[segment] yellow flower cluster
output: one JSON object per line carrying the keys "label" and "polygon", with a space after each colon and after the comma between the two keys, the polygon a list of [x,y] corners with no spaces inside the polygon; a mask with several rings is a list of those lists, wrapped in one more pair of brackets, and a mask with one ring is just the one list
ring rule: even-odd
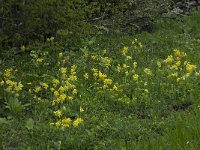
{"label": "yellow flower cluster", "polygon": [[71,118],[64,118],[59,120],[55,123],[55,124],[57,128],[61,128],[63,131],[66,127],[70,127],[70,125],[73,125],[74,127],[78,127],[79,125],[83,123],[83,119],[82,118],[78,118],[75,120],[73,122]]}
{"label": "yellow flower cluster", "polygon": [[152,69],[146,68],[145,67],[144,71],[147,75],[152,76],[153,74],[151,70]]}
{"label": "yellow flower cluster", "polygon": [[172,63],[174,60],[173,56],[171,55],[170,55],[162,62],[167,63]]}
{"label": "yellow flower cluster", "polygon": [[126,46],[124,47],[123,48],[121,52],[122,52],[122,55],[126,55],[128,53],[128,49],[130,49]]}
{"label": "yellow flower cluster", "polygon": [[12,74],[14,74],[13,71],[13,69],[11,68],[7,68],[9,69],[5,69],[3,73],[3,78],[5,79],[1,80],[0,85],[3,86],[6,91],[10,93],[15,94],[15,96],[19,96],[19,93],[18,92],[23,90],[23,86],[24,87],[22,83],[21,82],[17,82],[12,80],[11,79]]}
{"label": "yellow flower cluster", "polygon": [[12,74],[13,69],[11,68],[7,69],[5,69],[3,76],[4,74],[4,78],[9,78]]}
{"label": "yellow flower cluster", "polygon": [[177,49],[175,49],[173,50],[174,54],[174,57],[173,55],[169,55],[163,62],[168,66],[165,66],[171,70],[167,77],[169,78],[174,77],[176,78],[177,82],[185,81],[188,77],[192,75],[192,74],[197,68],[197,66],[193,64],[190,63],[192,62],[184,61],[184,64],[183,62],[183,58],[187,56],[187,54],[186,53],[181,51]]}
{"label": "yellow flower cluster", "polygon": [[111,62],[110,58],[106,57],[100,57],[100,64],[101,62],[103,66],[107,68],[111,66]]}
{"label": "yellow flower cluster", "polygon": [[105,79],[106,77],[107,79],[107,75],[102,73],[103,72],[99,71],[99,79],[104,81]]}
{"label": "yellow flower cluster", "polygon": [[42,58],[37,58],[36,61],[38,63],[42,63],[44,59]]}
{"label": "yellow flower cluster", "polygon": [[49,38],[47,38],[47,42],[53,42],[55,38],[52,36]]}
{"label": "yellow flower cluster", "polygon": [[174,55],[175,55],[177,59],[180,59],[187,56],[187,54],[186,53],[181,51],[177,49],[172,50],[174,51]]}
{"label": "yellow flower cluster", "polygon": [[57,128],[62,128],[63,130],[67,127],[71,127],[69,126],[73,123],[72,122],[71,118],[64,118],[62,119],[57,121],[55,124]]}
{"label": "yellow flower cluster", "polygon": [[186,71],[190,74],[192,74],[197,68],[197,66],[190,63],[191,62],[187,62],[185,63],[186,69]]}
{"label": "yellow flower cluster", "polygon": [[16,82],[11,80],[7,80],[6,83],[7,86],[6,91],[11,92],[17,92],[22,90],[23,86],[21,83],[22,82]]}

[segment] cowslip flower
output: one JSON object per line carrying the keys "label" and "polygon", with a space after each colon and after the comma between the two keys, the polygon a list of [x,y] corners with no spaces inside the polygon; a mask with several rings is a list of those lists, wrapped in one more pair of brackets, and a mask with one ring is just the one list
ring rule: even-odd
{"label": "cowslip flower", "polygon": [[58,110],[56,111],[54,111],[54,115],[60,118],[62,115],[62,111]]}
{"label": "cowslip flower", "polygon": [[72,94],[75,94],[73,95],[77,94],[77,89],[74,89],[72,92]]}
{"label": "cowslip flower", "polygon": [[16,92],[17,91],[21,91],[23,87],[23,85],[20,81],[15,87]]}
{"label": "cowslip flower", "polygon": [[188,55],[184,52],[179,51],[181,50],[176,49],[172,50],[174,51],[174,53],[177,58],[178,59],[179,59],[186,56]]}
{"label": "cowslip flower", "polygon": [[135,69],[137,66],[137,62],[133,62],[133,68]]}
{"label": "cowslip flower", "polygon": [[70,126],[72,122],[71,118],[66,118],[62,119],[61,123],[62,122],[61,126],[63,127],[61,128],[65,128]]}
{"label": "cowslip flower", "polygon": [[5,69],[4,74],[3,74],[5,78],[9,78],[11,76],[13,69],[11,68],[7,69]]}
{"label": "cowslip flower", "polygon": [[174,60],[173,56],[171,55],[170,55],[162,62],[167,63],[172,63]]}
{"label": "cowslip flower", "polygon": [[119,63],[117,66],[117,69],[116,69],[118,73],[120,73],[122,69]]}
{"label": "cowslip flower", "polygon": [[67,70],[68,69],[63,67],[61,68],[60,69],[61,74],[66,74]]}
{"label": "cowslip flower", "polygon": [[88,73],[85,73],[83,76],[86,81],[89,77]]}
{"label": "cowslip flower", "polygon": [[84,112],[84,110],[80,105],[80,112]]}
{"label": "cowslip flower", "polygon": [[63,53],[61,51],[58,55],[59,58],[61,59],[63,55]]}
{"label": "cowslip flower", "polygon": [[41,87],[39,86],[38,85],[35,89],[36,94],[37,93],[41,91]]}
{"label": "cowslip flower", "polygon": [[127,55],[125,54],[128,53],[128,47],[126,46],[124,47],[123,47],[122,51],[121,51],[123,55]]}
{"label": "cowslip flower", "polygon": [[152,76],[153,75],[152,71],[148,68],[145,68],[144,71],[147,75]]}
{"label": "cowslip flower", "polygon": [[42,63],[44,59],[42,58],[38,58],[37,57],[36,62],[41,63]]}
{"label": "cowslip flower", "polygon": [[112,79],[105,79],[104,82],[105,85],[111,85],[112,83]]}
{"label": "cowslip flower", "polygon": [[99,78],[100,80],[104,80],[107,76],[107,75],[102,73],[102,72],[99,71]]}
{"label": "cowslip flower", "polygon": [[192,64],[189,62],[186,64],[186,71],[191,74],[195,69],[196,71],[197,66]]}
{"label": "cowslip flower", "polygon": [[139,80],[138,79],[139,75],[135,74],[132,76],[132,79],[135,81]]}
{"label": "cowslip flower", "polygon": [[73,122],[73,126],[76,127],[80,125],[83,121],[83,119],[82,118],[78,118]]}
{"label": "cowslip flower", "polygon": [[48,89],[48,84],[46,83],[42,83],[42,87],[46,90]]}

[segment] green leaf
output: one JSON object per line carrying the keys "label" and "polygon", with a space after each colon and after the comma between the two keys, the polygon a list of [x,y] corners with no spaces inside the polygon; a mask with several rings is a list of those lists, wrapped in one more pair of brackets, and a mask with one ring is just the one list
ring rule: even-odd
{"label": "green leaf", "polygon": [[28,130],[32,130],[34,126],[34,120],[31,118],[29,118],[26,122],[26,124],[25,126]]}
{"label": "green leaf", "polygon": [[8,120],[4,118],[0,118],[0,125],[5,124],[7,124],[8,126],[9,122]]}

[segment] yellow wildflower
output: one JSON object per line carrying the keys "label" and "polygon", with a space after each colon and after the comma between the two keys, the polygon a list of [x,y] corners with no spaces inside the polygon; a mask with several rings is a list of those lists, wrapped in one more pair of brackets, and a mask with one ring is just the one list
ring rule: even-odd
{"label": "yellow wildflower", "polygon": [[61,125],[61,121],[60,120],[55,123],[55,124],[58,129]]}
{"label": "yellow wildflower", "polygon": [[96,77],[98,76],[98,70],[95,68],[90,69],[93,71],[93,76]]}
{"label": "yellow wildflower", "polygon": [[72,92],[72,94],[77,94],[77,89],[74,89]]}
{"label": "yellow wildflower", "polygon": [[64,102],[67,97],[66,94],[61,94],[59,97],[61,103]]}
{"label": "yellow wildflower", "polygon": [[72,96],[68,96],[69,101],[70,100],[73,100],[73,97]]}
{"label": "yellow wildflower", "polygon": [[46,90],[48,89],[48,84],[46,83],[42,83],[42,87]]}
{"label": "yellow wildflower", "polygon": [[58,56],[60,58],[62,58],[63,54],[61,51]]}
{"label": "yellow wildflower", "polygon": [[53,79],[52,82],[54,87],[55,87],[60,84],[60,81],[57,79]]}
{"label": "yellow wildflower", "polygon": [[133,65],[134,70],[137,66],[137,62],[134,62]]}
{"label": "yellow wildflower", "polygon": [[80,105],[80,112],[84,112],[84,110]]}
{"label": "yellow wildflower", "polygon": [[69,127],[72,122],[71,118],[65,118],[63,119],[62,120],[62,127],[64,128]]}
{"label": "yellow wildflower", "polygon": [[21,91],[23,87],[23,86],[20,81],[16,87],[15,85],[15,90],[17,91]]}
{"label": "yellow wildflower", "polygon": [[53,42],[55,38],[52,36],[49,38],[47,38],[47,42]]}
{"label": "yellow wildflower", "polygon": [[161,68],[162,65],[160,61],[157,61],[157,64],[158,68]]}
{"label": "yellow wildflower", "polygon": [[97,58],[97,56],[93,55],[91,57],[92,60],[96,60]]}
{"label": "yellow wildflower", "polygon": [[127,77],[129,75],[129,71],[126,71],[125,74]]}
{"label": "yellow wildflower", "polygon": [[[108,88],[108,85],[103,85],[103,87],[102,87],[104,90]],[[98,91],[101,93],[103,91]]]}
{"label": "yellow wildflower", "polygon": [[38,58],[37,57],[36,62],[41,63],[42,63],[44,59],[42,58]]}
{"label": "yellow wildflower", "polygon": [[120,73],[122,68],[121,67],[119,63],[117,66],[117,72],[119,72]]}
{"label": "yellow wildflower", "polygon": [[149,68],[145,68],[144,71],[146,74],[150,76],[154,74],[152,72]]}
{"label": "yellow wildflower", "polygon": [[135,81],[139,80],[138,79],[139,75],[135,74],[132,76],[132,79]]}
{"label": "yellow wildflower", "polygon": [[62,115],[62,111],[58,110],[56,111],[54,111],[54,115],[60,118]]}
{"label": "yellow wildflower", "polygon": [[13,69],[11,67],[10,69],[6,69],[4,72],[4,74],[3,74],[5,78],[9,78],[11,76]]}
{"label": "yellow wildflower", "polygon": [[185,76],[181,76],[183,77],[177,78],[177,82],[184,81],[185,81],[186,77],[185,79]]}
{"label": "yellow wildflower", "polygon": [[0,83],[1,86],[3,86],[5,82],[2,80]]}
{"label": "yellow wildflower", "polygon": [[111,85],[112,83],[112,79],[105,79],[104,82],[105,85]]}
{"label": "yellow wildflower", "polygon": [[78,118],[73,122],[73,126],[76,127],[80,125],[83,121],[83,119],[82,118]]}
{"label": "yellow wildflower", "polygon": [[101,57],[100,60],[103,65],[104,66],[108,68],[110,66],[111,60],[107,57]]}
{"label": "yellow wildflower", "polygon": [[114,84],[113,89],[114,91],[118,91],[118,87],[115,85]]}
{"label": "yellow wildflower", "polygon": [[178,67],[182,66],[181,65],[181,61],[179,61],[181,60],[177,61],[175,65]]}
{"label": "yellow wildflower", "polygon": [[89,73],[85,73],[83,76],[86,81],[89,77],[88,74]]}
{"label": "yellow wildflower", "polygon": [[123,68],[125,69],[129,67],[129,66],[126,65],[128,64],[123,64]]}
{"label": "yellow wildflower", "polygon": [[38,85],[35,89],[36,94],[37,93],[41,91],[41,87],[39,86]]}
{"label": "yellow wildflower", "polygon": [[123,56],[124,54],[125,56],[128,51],[128,47],[126,45],[125,47],[123,47],[122,52]]}
{"label": "yellow wildflower", "polygon": [[162,62],[167,63],[172,63],[174,60],[173,56],[171,55],[170,55]]}
{"label": "yellow wildflower", "polygon": [[67,70],[67,68],[62,67],[61,69],[60,67],[60,71],[62,74],[66,74]]}
{"label": "yellow wildflower", "polygon": [[133,58],[130,56],[126,56],[127,61],[128,60],[131,60]]}
{"label": "yellow wildflower", "polygon": [[143,46],[141,42],[138,42],[139,47],[142,48]]}
{"label": "yellow wildflower", "polygon": [[58,91],[54,91],[54,96],[58,96],[59,94],[59,92]]}
{"label": "yellow wildflower", "polygon": [[200,76],[200,70],[199,72],[195,72],[195,76],[198,76],[196,77]]}
{"label": "yellow wildflower", "polygon": [[186,64],[186,71],[191,74],[195,69],[196,71],[197,66],[192,64],[189,62]]}
{"label": "yellow wildflower", "polygon": [[65,88],[62,86],[60,86],[58,90],[60,93],[64,93],[65,92]]}
{"label": "yellow wildflower", "polygon": [[77,81],[77,76],[73,75],[70,75],[69,78],[71,81]]}
{"label": "yellow wildflower", "polygon": [[104,80],[107,76],[108,75],[101,73],[99,70],[99,76],[100,80]]}
{"label": "yellow wildflower", "polygon": [[176,72],[174,73],[173,73],[169,75],[168,74],[168,78],[171,77],[177,77],[178,75],[178,73]]}
{"label": "yellow wildflower", "polygon": [[175,49],[173,50],[175,55],[179,60],[179,58],[187,56],[187,54],[183,52],[179,51],[181,50]]}

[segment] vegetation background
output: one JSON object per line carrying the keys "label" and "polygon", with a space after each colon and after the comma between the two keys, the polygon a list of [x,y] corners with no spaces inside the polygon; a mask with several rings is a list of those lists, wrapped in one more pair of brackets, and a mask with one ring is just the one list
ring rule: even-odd
{"label": "vegetation background", "polygon": [[6,1],[0,0],[0,7],[0,127],[0,149],[113,149],[199,149],[200,123],[199,118],[200,103],[199,86],[200,73],[199,69],[200,61],[200,20],[199,1],[157,0],[50,0],[10,0]]}

